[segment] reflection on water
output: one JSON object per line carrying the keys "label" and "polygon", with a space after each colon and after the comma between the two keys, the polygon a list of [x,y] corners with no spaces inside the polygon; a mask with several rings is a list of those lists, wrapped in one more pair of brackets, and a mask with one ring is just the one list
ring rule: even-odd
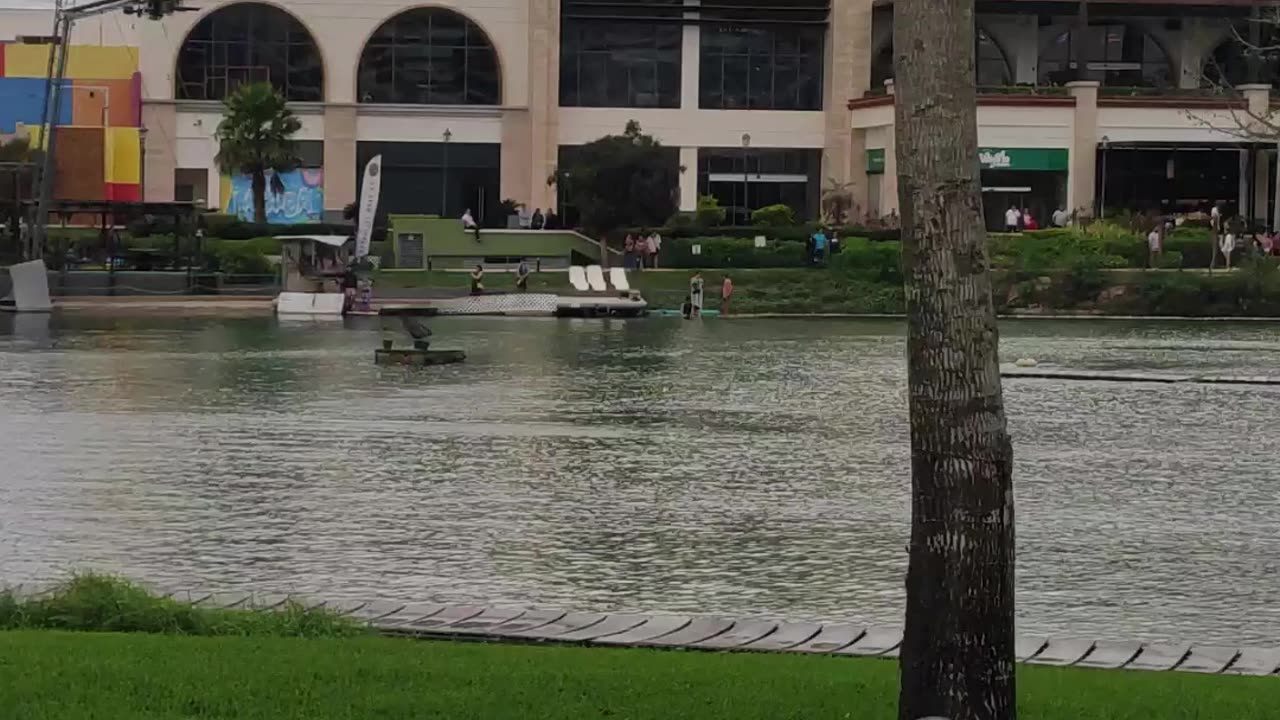
{"label": "reflection on water", "polygon": [[[76,567],[109,568],[152,581],[358,597],[897,622],[901,611],[909,489],[902,328],[898,322],[442,320],[434,324],[439,344],[464,347],[467,364],[413,371],[375,367],[376,322],[278,324],[274,319],[97,319],[59,316],[48,322],[0,316],[0,431],[7,461],[0,475],[0,579],[47,578]],[[1271,423],[1280,388],[1161,385],[1016,380],[1005,385],[1017,456],[1020,623],[1023,631],[1119,637],[1272,643],[1280,631],[1275,432]],[[1279,344],[1269,326],[1074,322],[1006,324],[1003,354],[1069,367],[1276,376]]]}

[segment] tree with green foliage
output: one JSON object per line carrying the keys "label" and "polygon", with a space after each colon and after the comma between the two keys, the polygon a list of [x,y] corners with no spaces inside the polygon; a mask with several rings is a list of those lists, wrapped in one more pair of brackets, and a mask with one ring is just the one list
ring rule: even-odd
{"label": "tree with green foliage", "polygon": [[656,227],[661,225],[675,212],[681,167],[671,161],[671,154],[653,137],[642,133],[639,123],[629,120],[623,134],[606,136],[580,147],[569,165],[557,169],[548,182],[559,187],[569,203],[579,210],[580,223],[585,230],[602,238],[609,232],[621,227]]}
{"label": "tree with green foliage", "polygon": [[268,83],[254,83],[240,86],[224,99],[224,116],[215,133],[220,147],[215,160],[220,171],[229,175],[244,174],[251,178],[255,222],[266,223],[266,193],[269,173],[272,193],[279,195],[285,191],[280,174],[296,169],[301,163],[293,136],[301,129],[301,123],[288,107],[283,96]]}

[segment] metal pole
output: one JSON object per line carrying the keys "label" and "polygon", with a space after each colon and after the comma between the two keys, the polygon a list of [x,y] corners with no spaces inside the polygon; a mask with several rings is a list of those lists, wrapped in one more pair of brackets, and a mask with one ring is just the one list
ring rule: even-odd
{"label": "metal pole", "polygon": [[47,228],[55,174],[56,128],[61,108],[62,94],[60,90],[65,76],[68,47],[70,41],[73,16],[68,12],[63,12],[60,19],[60,26],[53,52],[57,53],[56,71],[46,90],[51,97],[46,127],[41,130],[47,133],[45,152],[43,159],[36,219],[32,231],[37,241],[35,251],[37,257],[42,255],[44,243],[47,239]]}

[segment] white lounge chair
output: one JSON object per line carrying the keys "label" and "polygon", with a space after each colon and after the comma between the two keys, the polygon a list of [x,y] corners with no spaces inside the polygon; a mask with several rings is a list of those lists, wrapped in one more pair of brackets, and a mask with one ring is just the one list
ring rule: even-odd
{"label": "white lounge chair", "polygon": [[631,288],[624,268],[616,267],[610,268],[610,282],[616,291],[623,292],[629,292]]}
{"label": "white lounge chair", "polygon": [[590,288],[585,269],[581,266],[574,265],[569,267],[569,276],[570,282],[575,290],[579,292],[589,292]]}
{"label": "white lounge chair", "polygon": [[586,275],[591,291],[599,293],[607,292],[608,288],[604,276],[602,267],[598,265],[591,265],[586,267]]}

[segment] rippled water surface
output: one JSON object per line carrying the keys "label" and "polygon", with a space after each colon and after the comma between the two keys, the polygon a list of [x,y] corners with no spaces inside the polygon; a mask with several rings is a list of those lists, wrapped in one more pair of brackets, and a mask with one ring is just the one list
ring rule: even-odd
{"label": "rippled water surface", "polygon": [[[417,371],[375,368],[376,322],[290,324],[270,318],[124,318],[0,316],[0,580],[51,578],[74,568],[111,569],[156,582],[418,600],[900,622],[909,510],[903,326],[898,322],[743,320],[726,322],[457,319],[434,322],[438,345],[466,348],[467,364]],[[1004,385],[1017,458],[1019,628],[1028,632],[1274,644],[1280,637],[1279,388],[1011,380]],[[1002,354],[1065,367],[1277,376],[1280,344],[1275,326],[1098,322],[1005,324]]]}

